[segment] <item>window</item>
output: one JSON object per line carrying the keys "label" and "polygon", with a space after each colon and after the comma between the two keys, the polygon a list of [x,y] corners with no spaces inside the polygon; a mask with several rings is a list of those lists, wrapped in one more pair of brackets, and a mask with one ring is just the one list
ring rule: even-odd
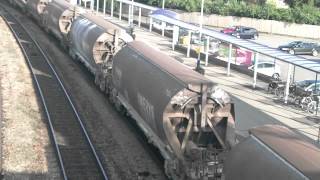
{"label": "window", "polygon": [[264,64],[258,64],[258,68],[264,68]]}
{"label": "window", "polygon": [[[307,89],[309,91],[315,91],[315,84],[314,83],[310,85]],[[318,82],[316,85],[316,91],[320,91],[320,85]]]}
{"label": "window", "polygon": [[308,43],[303,43],[302,46],[306,48],[312,48],[312,44]]}
{"label": "window", "polygon": [[273,68],[274,66],[274,64],[266,63],[264,65],[265,68]]}
{"label": "window", "polygon": [[297,85],[298,86],[304,88],[306,88],[312,84],[314,84],[314,81],[310,80],[312,81],[308,80],[303,80],[305,81],[300,81],[296,83]]}

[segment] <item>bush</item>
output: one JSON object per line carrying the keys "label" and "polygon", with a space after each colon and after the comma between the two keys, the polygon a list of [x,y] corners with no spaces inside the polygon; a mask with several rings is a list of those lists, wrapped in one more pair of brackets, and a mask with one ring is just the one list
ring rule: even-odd
{"label": "bush", "polygon": [[[258,5],[245,3],[244,1],[234,0],[225,1],[223,0],[205,0],[204,12],[210,14],[216,14],[226,16],[231,16],[248,17],[253,18],[275,20],[288,22],[292,23],[307,24],[320,25],[320,13],[319,8],[312,5],[320,6],[320,0],[286,0],[292,8],[286,9],[277,9],[272,3],[270,4]],[[199,12],[201,7],[201,0],[166,0],[166,8],[178,9],[190,12]],[[161,7],[162,5],[162,0],[136,0],[139,2],[145,3],[151,5]]]}

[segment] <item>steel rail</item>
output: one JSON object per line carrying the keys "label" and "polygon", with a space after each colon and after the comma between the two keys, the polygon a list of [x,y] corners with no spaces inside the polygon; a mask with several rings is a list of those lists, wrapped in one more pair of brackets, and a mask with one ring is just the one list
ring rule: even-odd
{"label": "steel rail", "polygon": [[[2,10],[11,17],[21,26],[23,30],[29,37],[36,46],[43,56],[45,61],[49,66],[56,79],[59,83],[60,86],[63,90],[64,94],[68,100],[69,104],[71,107],[77,119],[82,131],[86,138],[87,143],[88,143],[93,154],[104,179],[108,180],[108,176],[104,169],[100,159],[91,141],[87,131],[68,93],[62,82],[51,63],[49,59],[35,39],[32,37],[25,27],[16,17],[9,13],[7,9],[0,5]],[[60,149],[58,145],[57,138],[55,132],[50,114],[47,105],[43,91],[33,69],[32,65],[25,49],[22,44],[20,39],[13,27],[10,25],[14,22],[9,22],[5,14],[1,14],[4,20],[12,32],[18,43],[22,51],[24,56],[26,59],[34,80],[38,89],[41,99],[48,121],[50,129],[54,143],[63,177],[66,180],[68,179]]]}

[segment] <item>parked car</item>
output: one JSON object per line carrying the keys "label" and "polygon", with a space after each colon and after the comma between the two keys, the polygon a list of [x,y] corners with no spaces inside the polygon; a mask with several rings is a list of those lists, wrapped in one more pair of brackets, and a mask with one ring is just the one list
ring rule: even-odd
{"label": "parked car", "polygon": [[234,26],[226,28],[222,30],[221,31],[221,32],[227,34],[232,35],[238,38],[247,39],[257,39],[259,35],[258,31],[254,28],[242,26]]}
{"label": "parked car", "polygon": [[[257,67],[257,72],[263,74],[267,76],[269,76],[275,79],[279,79],[281,74],[281,70],[279,65],[273,62],[269,61],[260,61],[262,62],[258,62]],[[253,66],[251,66],[247,68],[253,71],[255,66],[256,65],[251,65]]]}
{"label": "parked car", "polygon": [[318,56],[318,55],[320,51],[320,46],[318,43],[310,42],[298,41],[294,41],[286,45],[282,45],[277,48],[284,51],[286,51],[291,54],[310,54],[314,56]]}
{"label": "parked car", "polygon": [[295,83],[295,89],[296,87],[295,92],[296,94],[302,96],[310,95],[312,93],[317,93],[315,92],[319,93],[320,91],[320,81],[312,80],[302,80],[304,81],[299,81]]}

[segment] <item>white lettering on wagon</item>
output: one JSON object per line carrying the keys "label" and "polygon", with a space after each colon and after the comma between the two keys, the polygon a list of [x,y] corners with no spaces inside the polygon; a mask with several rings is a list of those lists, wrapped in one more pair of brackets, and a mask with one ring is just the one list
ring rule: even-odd
{"label": "white lettering on wagon", "polygon": [[140,110],[142,114],[142,116],[144,116],[148,122],[153,122],[154,120],[154,106],[144,97],[139,93],[137,93],[138,101],[140,108]]}

